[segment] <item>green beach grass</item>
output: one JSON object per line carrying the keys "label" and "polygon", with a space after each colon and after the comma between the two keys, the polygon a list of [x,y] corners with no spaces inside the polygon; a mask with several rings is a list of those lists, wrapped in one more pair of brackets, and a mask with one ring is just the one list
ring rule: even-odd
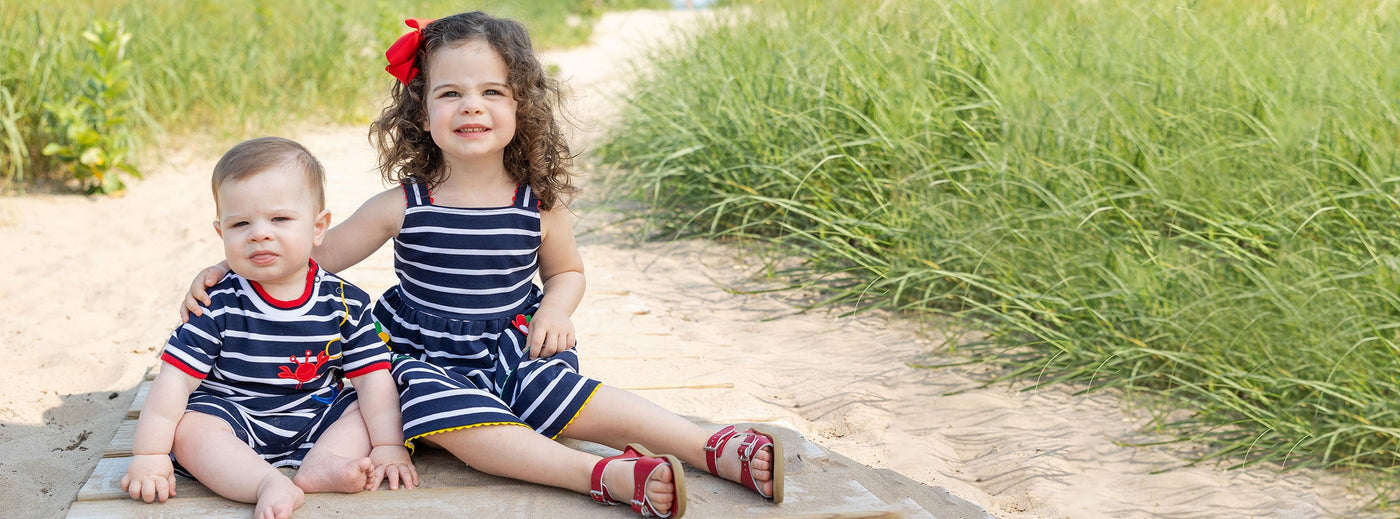
{"label": "green beach grass", "polygon": [[242,136],[299,122],[365,123],[374,115],[392,80],[383,70],[385,48],[408,28],[402,22],[407,17],[431,18],[476,8],[523,21],[540,47],[562,47],[584,43],[602,10],[667,6],[666,0],[517,0],[501,2],[423,0],[331,3],[306,0],[153,0],[149,1],[79,0],[68,2],[0,0],[0,189],[20,189],[33,180],[55,177],[57,165],[41,153],[46,144],[61,138],[66,127],[44,106],[70,101],[91,90],[95,74],[83,68],[94,60],[83,38],[93,20],[121,28],[130,38],[121,56],[128,65],[123,88],[113,97],[125,107],[106,137],[131,147],[150,142],[156,133]]}
{"label": "green beach grass", "polygon": [[956,352],[1009,365],[1007,375],[1040,384],[1072,382],[1087,391],[1113,386],[1156,396],[1190,415],[1162,411],[1159,426],[1212,445],[1205,459],[1378,471],[1393,491],[1400,435],[1400,177],[1396,162],[1400,133],[1400,7],[1388,2],[1015,1],[938,0],[765,2],[679,49],[658,54],[656,72],[634,88],[628,109],[600,155],[626,172],[617,187],[646,203],[657,234],[773,242],[762,259],[806,257],[801,268],[777,273],[794,284],[820,286],[833,302],[922,314],[931,325],[952,315],[959,329],[991,330],[993,339]]}

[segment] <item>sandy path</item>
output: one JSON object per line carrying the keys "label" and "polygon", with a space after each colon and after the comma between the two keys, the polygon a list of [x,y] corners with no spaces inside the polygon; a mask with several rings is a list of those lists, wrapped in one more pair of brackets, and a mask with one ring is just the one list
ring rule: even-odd
{"label": "sandy path", "polygon": [[[1006,386],[979,388],[974,370],[916,370],[905,363],[940,362],[944,346],[936,335],[918,335],[914,324],[872,315],[844,319],[828,313],[793,314],[792,302],[802,294],[746,295],[725,288],[758,288],[753,269],[737,250],[705,242],[638,243],[619,216],[587,194],[577,204],[581,247],[590,277],[589,293],[575,318],[584,345],[598,345],[584,356],[584,371],[605,381],[653,376],[660,383],[702,386],[722,381],[720,388],[642,392],[678,412],[708,421],[783,420],[825,448],[975,502],[997,517],[1307,517],[1364,515],[1340,477],[1301,471],[1282,474],[1260,467],[1226,472],[1215,466],[1186,467],[1181,455],[1193,447],[1133,448],[1118,445],[1151,439],[1138,430],[1146,421],[1127,413],[1112,394],[1072,397],[1062,388],[1023,393]],[[182,145],[146,167],[149,177],[118,200],[46,195],[0,199],[0,241],[12,247],[0,260],[0,343],[10,356],[0,381],[0,500],[36,517],[61,517],[111,437],[144,371],[156,365],[155,352],[176,322],[174,307],[193,273],[220,256],[207,180],[213,161],[228,144]],[[609,13],[602,21],[593,46],[548,54],[574,88],[585,128],[577,137],[584,144],[596,138],[620,103],[619,89],[630,75],[624,65],[645,44],[658,41],[695,18],[684,12]],[[323,159],[332,175],[327,197],[336,219],[347,217],[361,200],[380,189],[362,127],[287,131]],[[383,252],[343,274],[374,294],[393,282],[390,261]],[[678,355],[685,368],[642,373],[609,359]],[[656,344],[608,344],[610,328],[642,329]]]}

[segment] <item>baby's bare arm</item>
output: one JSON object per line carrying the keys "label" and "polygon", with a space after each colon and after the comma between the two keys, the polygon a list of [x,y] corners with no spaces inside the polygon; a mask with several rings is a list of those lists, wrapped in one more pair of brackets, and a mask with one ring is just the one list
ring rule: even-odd
{"label": "baby's bare arm", "polygon": [[169,456],[173,443],[175,428],[184,412],[188,397],[200,384],[199,380],[171,366],[165,366],[153,382],[136,428],[131,465],[121,481],[122,488],[134,499],[139,499],[148,503],[158,500],[163,502],[176,493],[173,469]]}
{"label": "baby's bare arm", "polygon": [[407,448],[403,446],[404,441],[398,393],[393,379],[388,370],[379,370],[351,379],[357,393],[361,412],[370,437],[371,447],[370,457],[374,465],[374,472],[367,486],[369,490],[377,489],[383,479],[388,478],[390,489],[397,489],[400,484],[409,489],[418,486],[418,476],[409,456]]}

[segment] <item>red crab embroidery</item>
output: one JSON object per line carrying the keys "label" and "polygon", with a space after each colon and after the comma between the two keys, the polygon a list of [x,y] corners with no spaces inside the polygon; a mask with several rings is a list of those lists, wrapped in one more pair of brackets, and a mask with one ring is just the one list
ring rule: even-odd
{"label": "red crab embroidery", "polygon": [[329,357],[325,352],[318,353],[315,357],[315,362],[312,361],[312,354],[310,350],[306,350],[305,355],[306,361],[302,362],[298,356],[293,356],[289,357],[295,366],[294,371],[285,366],[279,366],[278,378],[298,380],[296,388],[300,389],[302,384],[316,378],[319,367],[325,363]]}

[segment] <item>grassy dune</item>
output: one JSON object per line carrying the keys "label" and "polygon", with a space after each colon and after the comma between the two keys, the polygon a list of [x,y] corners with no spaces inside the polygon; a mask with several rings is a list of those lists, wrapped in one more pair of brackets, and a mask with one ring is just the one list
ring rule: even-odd
{"label": "grassy dune", "polygon": [[659,69],[638,87],[624,121],[602,151],[607,161],[630,168],[630,196],[650,202],[652,220],[662,233],[774,241],[770,257],[810,258],[786,280],[823,287],[834,300],[931,316],[948,315],[995,332],[992,340],[963,352],[1010,365],[1012,374],[1040,384],[1073,381],[1087,389],[1122,386],[1162,396],[1191,417],[1163,424],[1184,437],[1204,438],[1232,462],[1377,469],[1394,479],[1400,431],[1400,178],[1396,166],[1400,129],[1400,8],[1390,2],[1018,1],[937,0],[760,3],[733,27],[700,35],[689,49],[658,56]]}

